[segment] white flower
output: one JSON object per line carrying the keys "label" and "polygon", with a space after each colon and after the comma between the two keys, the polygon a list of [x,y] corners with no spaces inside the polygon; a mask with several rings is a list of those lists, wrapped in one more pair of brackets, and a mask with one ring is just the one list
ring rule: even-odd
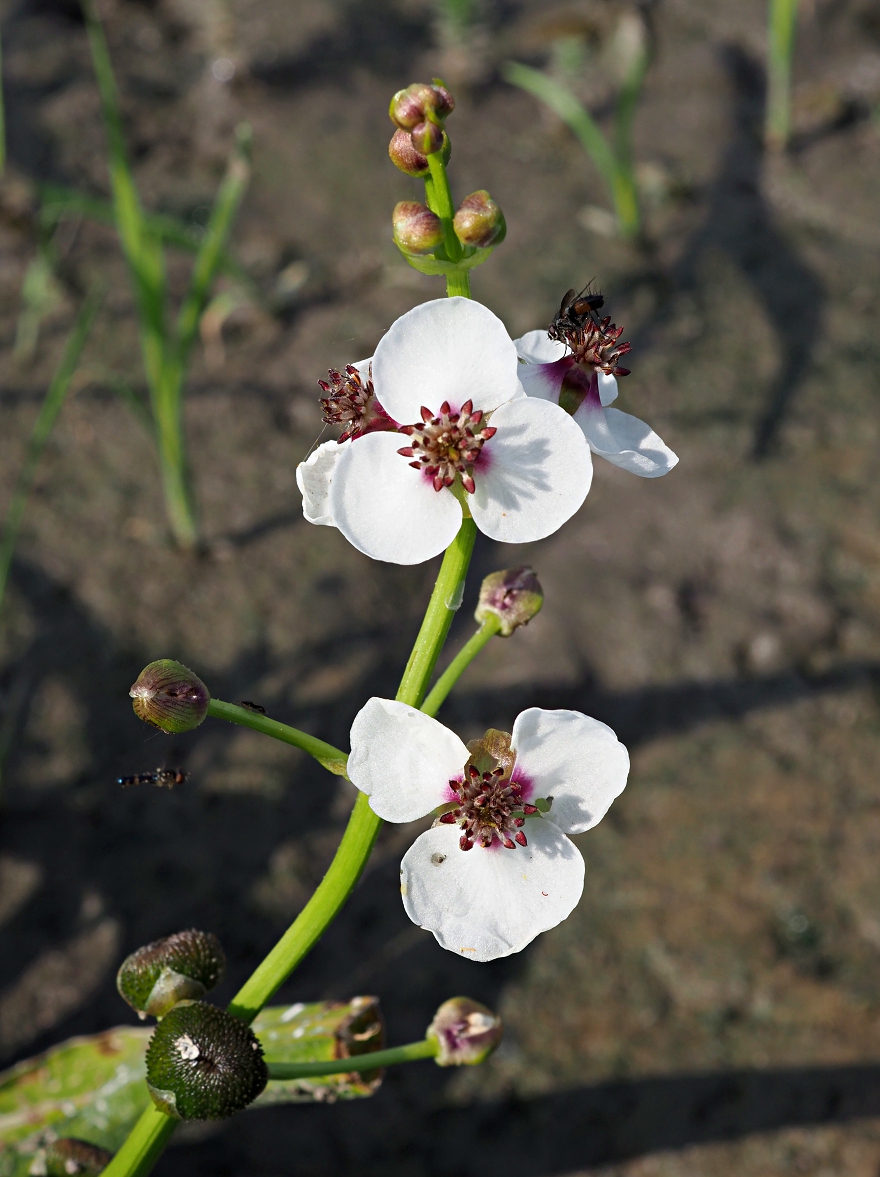
{"label": "white flower", "polygon": [[659,477],[669,472],[679,462],[677,456],[646,423],[631,415],[607,407],[618,397],[616,376],[590,364],[579,364],[571,348],[561,341],[550,338],[546,331],[534,330],[514,342],[521,362],[520,379],[528,396],[563,406],[582,429],[592,452],[620,467],[643,477]]}
{"label": "white flower", "polygon": [[370,798],[371,809],[386,821],[407,822],[439,810],[434,826],[416,839],[401,863],[401,887],[405,909],[414,922],[432,932],[442,947],[481,962],[519,952],[541,932],[557,925],[570,914],[582,894],[585,868],[582,855],[566,835],[582,833],[598,823],[625,786],[629,765],[628,751],[605,724],[574,711],[530,709],[517,716],[511,735],[493,731],[466,747],[454,733],[416,709],[396,701],[371,698],[356,717],[352,729],[348,774],[353,783]]}
{"label": "white flower", "polygon": [[[483,305],[458,296],[421,304],[397,320],[381,340],[372,359],[330,376],[325,418],[343,424],[348,441],[323,443],[296,471],[307,521],[337,527],[356,548],[373,558],[401,564],[419,563],[445,550],[461,526],[462,510],[457,495],[464,495],[477,527],[492,539],[513,543],[531,542],[552,534],[578,510],[589,490],[592,474],[589,448],[569,415],[554,405],[524,396],[516,349],[501,321]],[[366,404],[370,406],[361,426],[355,419]]]}

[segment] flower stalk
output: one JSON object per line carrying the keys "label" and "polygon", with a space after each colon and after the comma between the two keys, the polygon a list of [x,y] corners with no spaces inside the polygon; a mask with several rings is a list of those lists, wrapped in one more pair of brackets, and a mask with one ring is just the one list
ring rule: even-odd
{"label": "flower stalk", "polygon": [[240,706],[212,698],[208,705],[208,716],[244,726],[303,750],[312,756],[328,770],[336,775],[346,776],[347,753],[319,739],[291,726]]}
{"label": "flower stalk", "polygon": [[270,1081],[320,1077],[334,1074],[370,1071],[402,1063],[437,1057],[440,1047],[437,1039],[428,1038],[401,1046],[336,1060],[299,1063],[274,1063],[267,1061]]}
{"label": "flower stalk", "polygon": [[799,0],[769,0],[768,19],[767,86],[765,126],[765,143],[770,150],[780,152],[787,147],[791,132],[791,68],[795,37]]}
{"label": "flower stalk", "polygon": [[420,709],[427,715],[434,717],[463,672],[492,638],[500,632],[501,622],[497,616],[493,615],[487,618],[456,655],[438,679],[425,699]]}

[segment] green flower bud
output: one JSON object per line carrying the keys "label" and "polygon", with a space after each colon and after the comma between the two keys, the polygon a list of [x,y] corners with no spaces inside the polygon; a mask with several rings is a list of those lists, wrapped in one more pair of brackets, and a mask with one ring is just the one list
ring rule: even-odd
{"label": "green flower bud", "polygon": [[509,637],[516,628],[529,622],[541,609],[543,602],[543,589],[533,569],[527,565],[500,571],[489,575],[482,582],[475,618],[482,625],[491,614],[497,616],[501,623],[500,636]]}
{"label": "green flower bud", "polygon": [[207,688],[200,678],[183,665],[170,659],[162,659],[151,663],[142,671],[129,693],[133,700],[133,709],[138,717],[169,734],[177,734],[192,730],[201,724],[206,717],[210,696]]}
{"label": "green flower bud", "polygon": [[437,1041],[439,1049],[435,1061],[440,1066],[476,1065],[482,1063],[495,1049],[501,1041],[503,1030],[501,1019],[485,1006],[464,996],[446,1000],[438,1009],[431,1024],[426,1032],[426,1037]]}
{"label": "green flower bud", "polygon": [[[78,1174],[90,1177],[101,1173],[112,1159],[112,1154],[99,1146],[74,1138],[61,1138],[49,1144],[45,1150],[44,1165],[41,1170],[48,1177],[68,1177]],[[37,1171],[32,1168],[31,1172]]]}
{"label": "green flower bud", "polygon": [[443,228],[439,217],[422,204],[411,201],[402,201],[395,206],[392,216],[393,236],[397,245],[406,254],[426,254],[431,252],[443,243]]}
{"label": "green flower bud", "polygon": [[500,243],[506,234],[506,223],[502,212],[486,190],[479,190],[466,197],[455,214],[453,225],[456,235],[464,245],[481,248]]}
{"label": "green flower bud", "polygon": [[437,153],[442,148],[444,139],[444,132],[441,126],[437,123],[429,120],[425,120],[414,127],[411,132],[412,143],[417,152],[425,156]]}
{"label": "green flower bud", "polygon": [[117,986],[122,998],[144,1018],[147,1014],[161,1019],[178,1001],[200,998],[217,984],[225,971],[225,955],[218,939],[213,934],[190,929],[153,942],[137,950],[126,958],[117,973]]}
{"label": "green flower bud", "polygon": [[146,1052],[147,1083],[154,1103],[164,1112],[181,1120],[212,1120],[224,1118],[245,1108],[262,1092],[269,1077],[260,1042],[248,1025],[222,1010],[201,1001],[186,1001],[175,1006],[157,1026]]}

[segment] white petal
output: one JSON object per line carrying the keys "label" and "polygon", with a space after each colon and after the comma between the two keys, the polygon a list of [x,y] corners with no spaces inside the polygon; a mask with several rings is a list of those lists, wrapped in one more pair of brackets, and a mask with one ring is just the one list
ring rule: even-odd
{"label": "white petal", "polygon": [[582,894],[585,870],[583,857],[571,841],[551,822],[535,819],[526,821],[527,846],[509,850],[496,846],[487,850],[475,845],[469,852],[459,849],[460,829],[456,826],[436,826],[420,836],[401,862],[401,888],[405,910],[412,921],[432,932],[441,946],[474,961],[488,961],[520,951],[540,933],[559,924],[572,912]]}
{"label": "white petal", "polygon": [[484,446],[475,475],[476,491],[467,501],[478,528],[492,539],[512,543],[532,542],[552,534],[578,510],[589,491],[592,475],[590,454],[582,433],[571,417],[556,405],[528,397],[502,406],[491,416],[491,424],[498,431]]}
{"label": "white petal", "polygon": [[349,443],[337,463],[330,490],[329,501],[333,522],[356,548],[372,558],[399,564],[417,564],[442,552],[454,539],[461,525],[462,515],[459,503],[447,488],[437,492],[427,478],[408,464],[409,460],[396,452],[410,440],[399,433],[381,432],[363,436]]}
{"label": "white petal", "polygon": [[599,409],[585,402],[574,416],[583,430],[592,451],[614,464],[642,477],[652,478],[666,475],[678,462],[678,457],[646,423],[635,417],[615,409]]}
{"label": "white petal", "polygon": [[612,375],[599,370],[597,374],[598,378],[598,385],[600,400],[603,407],[611,404],[618,397],[618,387],[616,378]]}
{"label": "white petal", "polygon": [[629,754],[608,725],[575,711],[531,708],[519,715],[514,723],[511,744],[516,753],[516,773],[523,772],[532,783],[532,798],[554,798],[548,817],[567,833],[581,833],[596,825],[625,786],[629,769]]}
{"label": "white petal", "polygon": [[376,396],[391,417],[402,424],[416,423],[423,405],[436,413],[443,402],[448,400],[455,410],[471,399],[475,409],[491,410],[513,398],[519,391],[516,350],[502,322],[482,304],[459,296],[423,303],[398,319],[380,341],[373,358],[373,379]]}
{"label": "white petal", "polygon": [[370,806],[379,817],[392,822],[408,822],[423,816],[455,797],[447,785],[450,779],[460,779],[469,754],[467,748],[456,735],[433,718],[404,703],[374,697],[369,700],[355,718],[351,731],[351,751],[347,767],[349,777],[355,786],[370,797]]}
{"label": "white petal", "polygon": [[562,359],[550,363],[530,364],[520,364],[518,371],[520,382],[527,396],[558,404],[563,378],[571,366],[571,361],[564,356]]}
{"label": "white petal", "polygon": [[334,440],[322,444],[303,462],[298,465],[296,473],[296,483],[303,497],[303,515],[308,522],[318,525],[334,526],[334,521],[329,499],[331,486],[339,458],[350,442],[339,444]]}
{"label": "white petal", "polygon": [[560,341],[550,339],[546,330],[539,329],[530,332],[514,341],[518,356],[521,360],[531,364],[544,364],[552,362],[564,357],[568,352],[566,345]]}

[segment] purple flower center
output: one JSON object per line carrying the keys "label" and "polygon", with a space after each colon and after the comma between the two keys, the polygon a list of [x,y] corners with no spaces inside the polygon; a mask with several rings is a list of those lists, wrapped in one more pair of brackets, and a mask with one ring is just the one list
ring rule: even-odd
{"label": "purple flower center", "polygon": [[537,806],[527,803],[532,791],[531,782],[520,774],[515,780],[515,754],[511,751],[509,734],[490,729],[481,740],[473,741],[467,746],[471,754],[460,778],[448,781],[451,798],[450,808],[438,818],[441,824],[458,824],[462,830],[459,845],[462,850],[471,850],[475,844],[487,849],[497,841],[508,850],[527,845],[527,838],[522,829],[526,818],[539,812]]}
{"label": "purple flower center", "polygon": [[483,446],[498,430],[489,426],[480,427],[483,420],[483,411],[473,409],[473,401],[467,400],[459,412],[453,411],[448,401],[443,403],[437,416],[423,406],[421,410],[422,423],[400,427],[400,432],[410,436],[411,444],[398,450],[402,456],[413,459],[409,464],[431,478],[435,492],[451,486],[459,475],[466,491],[471,494],[475,492],[474,467],[480,457]]}

